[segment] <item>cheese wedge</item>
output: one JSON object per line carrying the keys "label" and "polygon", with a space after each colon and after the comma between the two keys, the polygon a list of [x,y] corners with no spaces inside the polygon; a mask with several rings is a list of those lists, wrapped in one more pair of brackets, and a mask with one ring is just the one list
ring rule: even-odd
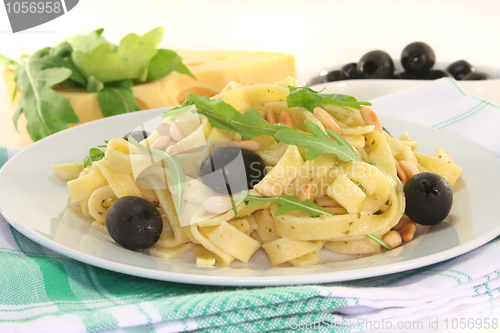
{"label": "cheese wedge", "polygon": [[[186,75],[175,72],[155,81],[135,85],[132,90],[140,109],[149,109],[181,105],[189,93],[211,97],[219,93],[228,83],[232,81],[246,85],[251,85],[261,83],[274,83],[283,79],[288,76],[296,77],[295,58],[292,54],[265,52],[235,51],[197,51],[175,50],[183,58],[183,62],[195,76],[196,80]],[[79,124],[103,118],[96,93],[90,93],[80,90],[57,90],[64,96],[69,99],[72,106],[80,120]],[[14,73],[10,71],[4,70],[4,77],[9,95],[12,96],[15,88]],[[26,123],[22,118],[18,126],[22,126]],[[19,93],[13,103],[18,104]]]}

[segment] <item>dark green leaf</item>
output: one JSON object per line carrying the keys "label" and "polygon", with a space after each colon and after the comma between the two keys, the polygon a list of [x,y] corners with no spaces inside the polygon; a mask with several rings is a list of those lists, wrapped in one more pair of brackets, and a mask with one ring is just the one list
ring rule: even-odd
{"label": "dark green leaf", "polygon": [[104,117],[107,117],[120,114],[133,112],[141,110],[138,106],[132,93],[131,89],[127,88],[115,87],[105,87],[97,93],[97,98]]}
{"label": "dark green leaf", "polygon": [[319,126],[308,120],[304,122],[312,135],[293,132],[291,131],[280,131],[275,136],[276,139],[289,144],[307,147],[308,150],[305,156],[308,160],[314,159],[323,154],[328,153],[333,154],[343,161],[363,161],[358,154],[350,144],[338,134],[328,129],[327,131],[334,139],[330,138]]}
{"label": "dark green leaf", "polygon": [[277,216],[285,214],[291,211],[295,211],[299,210],[308,212],[312,217],[318,217],[322,215],[336,215],[332,213],[325,210],[319,206],[315,204],[312,200],[308,199],[304,201],[301,201],[294,197],[290,195],[284,195],[276,197],[260,197],[251,195],[247,195],[244,200],[249,202],[246,206],[250,207],[258,204],[271,202],[280,204],[280,208],[277,210],[275,215]]}
{"label": "dark green leaf", "polygon": [[360,109],[361,105],[372,105],[368,102],[358,102],[354,97],[340,94],[322,94],[308,87],[297,87],[289,86],[290,93],[287,97],[287,102],[289,107],[302,107],[312,112],[315,107],[319,107],[324,108],[324,105],[334,105],[354,108],[356,109]]}
{"label": "dark green leaf", "polygon": [[191,77],[196,80],[196,78],[188,68],[182,63],[176,67],[175,71],[181,74],[187,75]]}
{"label": "dark green leaf", "polygon": [[84,160],[84,167],[86,167],[91,166],[93,162],[98,161],[104,158],[105,154],[100,149],[96,148],[92,148],[89,150],[89,154]]}
{"label": "dark green leaf", "polygon": [[71,70],[65,66],[60,67],[63,59],[57,57],[48,55],[47,48],[36,52],[25,60],[23,64],[19,69],[16,74],[17,89],[21,91],[21,95],[19,105],[14,115],[13,119],[16,129],[19,116],[24,113],[27,120],[27,130],[33,142],[64,129],[69,128],[69,124],[74,123],[78,123],[79,120],[68,100],[51,88],[55,85],[61,83],[68,79],[72,74]]}
{"label": "dark green leaf", "polygon": [[[262,135],[269,135],[273,136],[280,131],[288,131],[306,133],[299,130],[288,127],[281,124],[271,124],[262,118],[257,110],[251,109],[243,113],[238,112],[235,108],[221,99],[215,100],[209,98],[205,96],[199,96],[192,94],[188,94],[186,101],[183,103],[183,107],[191,105],[195,105],[199,113],[205,115],[213,126],[219,128],[235,132],[240,133],[243,140],[251,139],[254,137]],[[170,111],[164,113],[163,117],[169,117],[172,112],[176,112],[176,107]]]}
{"label": "dark green leaf", "polygon": [[[194,78],[192,74],[182,63],[182,58],[175,52],[171,50],[162,49],[158,49],[158,51],[154,57],[151,60],[148,67],[148,72],[147,81],[156,80],[165,76],[169,74],[174,71],[179,71]],[[187,70],[187,72],[184,71]]]}

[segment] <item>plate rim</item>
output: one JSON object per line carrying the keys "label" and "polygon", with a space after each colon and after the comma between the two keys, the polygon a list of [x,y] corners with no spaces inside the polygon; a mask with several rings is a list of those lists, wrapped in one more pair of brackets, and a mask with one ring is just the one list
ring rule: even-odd
{"label": "plate rim", "polygon": [[[487,232],[453,248],[419,258],[379,266],[349,269],[344,270],[301,275],[279,276],[252,276],[248,277],[222,276],[213,276],[198,274],[191,274],[163,271],[129,265],[110,260],[89,255],[63,246],[36,232],[32,232],[21,223],[10,218],[7,209],[2,208],[4,204],[0,200],[0,212],[9,224],[25,236],[37,243],[51,250],[83,263],[124,274],[151,279],[181,283],[226,286],[271,286],[325,283],[344,281],[352,279],[352,271],[356,272],[356,279],[366,278],[391,274],[419,268],[438,263],[461,255],[471,251],[485,244],[500,235],[500,225]],[[0,180],[11,166],[19,159],[42,146],[48,141],[57,139],[75,128],[70,128],[41,140],[24,149],[9,160],[0,171]],[[425,125],[415,123],[402,119],[380,115],[380,119],[389,118],[397,122],[407,123],[437,131],[443,134],[458,138],[476,146],[480,152],[494,158],[500,162],[496,156],[484,148],[471,141],[448,132],[438,130]],[[116,119],[132,118],[130,113],[101,119],[90,123],[78,125],[79,131],[83,131],[87,128],[96,126],[95,122],[112,122]],[[163,108],[144,111],[138,117],[146,121],[170,108]],[[374,273],[372,268],[384,269],[383,273]],[[297,279],[302,281],[305,276],[307,281],[297,283]],[[425,264],[421,262],[425,259]]]}

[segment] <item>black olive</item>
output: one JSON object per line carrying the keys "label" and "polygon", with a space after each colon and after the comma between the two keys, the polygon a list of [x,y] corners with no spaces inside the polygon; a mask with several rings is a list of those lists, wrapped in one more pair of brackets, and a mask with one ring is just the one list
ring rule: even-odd
{"label": "black olive", "polygon": [[330,82],[337,81],[346,80],[350,79],[350,78],[349,74],[345,71],[340,69],[341,70],[335,70],[331,71],[326,74],[325,79],[326,82]]}
{"label": "black olive", "polygon": [[491,76],[485,73],[481,72],[470,72],[463,77],[462,80],[487,80],[491,79]]}
{"label": "black olive", "polygon": [[410,177],[406,182],[404,186],[404,191],[406,198],[406,207],[405,212],[408,217],[415,222],[422,225],[434,225],[444,220],[448,215],[451,209],[453,201],[453,196],[451,188],[445,178],[435,173],[427,172],[423,172]]}
{"label": "black olive", "polygon": [[422,74],[430,70],[434,66],[435,62],[435,54],[433,50],[430,46],[425,43],[421,42],[413,42],[404,48],[401,54],[401,63],[406,72],[413,74]]}
{"label": "black olive", "polygon": [[405,72],[398,72],[393,75],[394,80],[395,79],[406,79],[404,80],[413,79],[417,79],[417,77],[416,75]]}
{"label": "black olive", "polygon": [[360,59],[357,65],[357,70],[360,75],[365,78],[375,79],[392,78],[394,71],[394,64],[391,57],[385,52],[380,50],[376,50],[367,53]]}
{"label": "black olive", "polygon": [[[137,131],[133,131],[129,133],[128,134],[134,138],[137,142],[140,142],[145,139],[151,134],[144,130],[139,130]],[[128,141],[126,134],[123,138],[123,139]]]}
{"label": "black olive", "polygon": [[140,197],[130,196],[126,196],[120,198],[113,202],[109,208],[105,218],[106,227],[111,237],[119,244],[125,248],[136,251],[146,249],[155,244],[159,238],[163,228],[163,224],[162,219],[156,207],[148,201]]}
{"label": "black olive", "polygon": [[357,63],[352,62],[354,63],[349,63],[341,67],[342,70],[346,71],[350,78],[351,79],[356,79],[360,78],[360,77],[357,70]]}
{"label": "black olive", "polygon": [[326,75],[319,75],[310,79],[307,83],[308,86],[316,85],[318,84],[322,84],[326,82]]}
{"label": "black olive", "polygon": [[456,80],[461,80],[465,77],[464,76],[471,72],[475,72],[476,70],[471,64],[464,60],[458,60],[449,65],[446,69]]}
{"label": "black olive", "polygon": [[219,194],[231,195],[241,191],[250,189],[264,178],[266,171],[265,164],[262,158],[254,152],[236,147],[219,147],[212,152],[201,164],[200,169],[200,175],[203,183]]}
{"label": "black olive", "polygon": [[423,74],[423,79],[426,80],[434,80],[447,77],[452,77],[452,75],[448,72],[444,70],[434,69],[433,69]]}

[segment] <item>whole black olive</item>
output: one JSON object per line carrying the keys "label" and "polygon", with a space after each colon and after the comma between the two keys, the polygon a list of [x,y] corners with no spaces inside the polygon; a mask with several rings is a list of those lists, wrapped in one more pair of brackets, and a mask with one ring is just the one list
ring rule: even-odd
{"label": "whole black olive", "polygon": [[446,69],[456,80],[461,80],[465,77],[464,76],[472,72],[475,72],[476,70],[471,64],[464,60],[459,60],[450,64]]}
{"label": "whole black olive", "polygon": [[163,228],[163,224],[162,219],[157,209],[152,203],[140,197],[130,196],[124,196],[112,203],[107,212],[105,219],[106,227],[111,237],[119,244],[125,248],[136,251],[146,249],[155,244],[159,238]]}
{"label": "whole black olive", "polygon": [[237,147],[219,147],[212,152],[201,164],[200,169],[200,175],[203,183],[219,194],[231,195],[241,191],[250,189],[264,178],[266,171],[265,164],[262,158],[255,152]]}
{"label": "whole black olive", "polygon": [[415,222],[422,225],[434,225],[444,220],[448,215],[451,209],[453,201],[453,196],[451,188],[445,178],[435,173],[427,172],[423,172],[410,177],[406,182],[404,186],[404,191],[406,199],[406,205],[405,212],[408,217]]}
{"label": "whole black olive", "polygon": [[342,70],[346,71],[350,78],[351,79],[356,79],[360,78],[360,77],[357,71],[357,63],[352,62],[354,63],[349,63],[341,67]]}
{"label": "whole black olive", "polygon": [[325,79],[326,82],[330,82],[337,81],[346,80],[350,79],[350,77],[348,73],[346,71],[342,70],[334,70],[327,73]]}
{"label": "whole black olive", "polygon": [[367,53],[360,59],[357,65],[357,71],[362,77],[371,79],[375,79],[392,78],[394,71],[394,64],[390,55],[383,51],[379,50],[375,50]]}
{"label": "whole black olive", "polygon": [[430,46],[425,43],[421,42],[413,42],[404,48],[401,54],[401,63],[406,72],[413,74],[422,74],[430,70],[434,66],[435,62],[435,54],[433,50]]}
{"label": "whole black olive", "polygon": [[[129,133],[128,134],[132,137],[138,142],[140,142],[145,139],[151,134],[144,130],[139,130],[137,131],[133,131]],[[128,141],[126,134],[123,138],[123,139]]]}
{"label": "whole black olive", "polygon": [[462,80],[487,80],[491,79],[491,76],[486,73],[480,72],[470,72],[463,77]]}

